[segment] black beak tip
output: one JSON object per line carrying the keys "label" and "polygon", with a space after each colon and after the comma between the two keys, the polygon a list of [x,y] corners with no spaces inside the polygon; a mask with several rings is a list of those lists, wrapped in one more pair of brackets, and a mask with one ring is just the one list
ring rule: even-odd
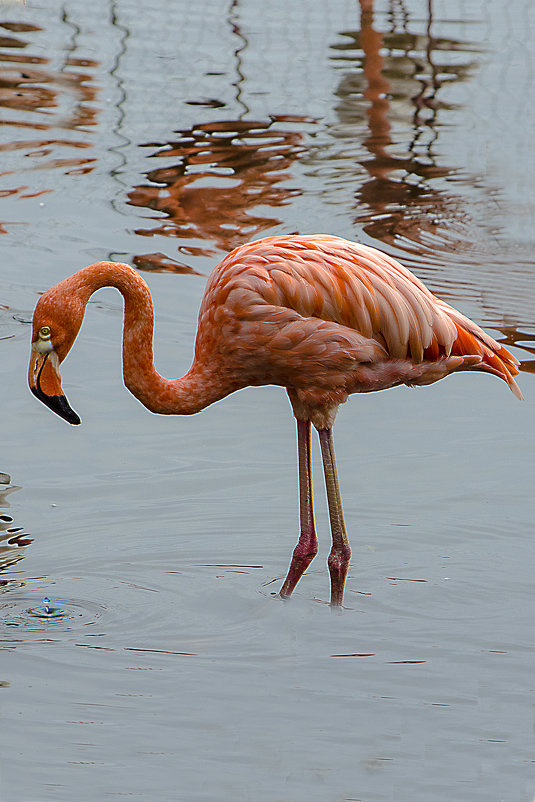
{"label": "black beak tip", "polygon": [[[78,414],[70,407],[67,402],[66,407],[65,414],[62,415],[66,421],[72,425],[80,425],[82,421]],[[62,398],[66,401],[65,397]]]}
{"label": "black beak tip", "polygon": [[72,425],[77,425],[81,424],[81,420],[77,413],[71,408],[65,395],[60,395],[48,396],[37,387],[32,387],[31,389],[33,394],[43,403],[62,418]]}

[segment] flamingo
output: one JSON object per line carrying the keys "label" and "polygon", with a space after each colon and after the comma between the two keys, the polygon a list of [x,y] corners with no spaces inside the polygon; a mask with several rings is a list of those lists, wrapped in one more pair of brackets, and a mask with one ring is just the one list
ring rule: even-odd
{"label": "flamingo", "polygon": [[504,380],[519,399],[523,397],[513,377],[518,374],[518,360],[467,317],[431,293],[408,269],[380,250],[330,235],[291,235],[265,238],[236,248],[215,267],[208,280],[200,308],[193,363],[186,375],[177,379],[163,378],[153,364],[153,306],[149,288],[141,276],[129,265],[103,261],[83,268],[41,295],[34,312],[29,381],[33,394],[72,425],[81,423],[62,390],[59,368],[76,339],[90,295],[102,287],[113,286],[124,296],[123,373],[125,386],[147,409],[158,414],[194,414],[243,387],[273,384],[286,388],[297,426],[300,534],[279,596],[288,598],[318,551],[312,499],[311,424],[318,432],[325,478],[332,542],[328,563],[331,587],[330,604],[341,607],[351,552],[344,520],[334,452],[333,426],[338,407],[353,393],[378,391],[399,385],[418,386],[433,383],[456,371],[483,370]]}

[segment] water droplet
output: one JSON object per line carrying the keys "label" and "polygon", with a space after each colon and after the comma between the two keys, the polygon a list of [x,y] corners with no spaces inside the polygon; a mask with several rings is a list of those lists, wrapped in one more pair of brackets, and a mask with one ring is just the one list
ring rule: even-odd
{"label": "water droplet", "polygon": [[59,632],[70,631],[81,626],[87,626],[98,621],[107,608],[95,602],[86,600],[51,597],[36,597],[43,600],[36,603],[36,599],[30,594],[6,594],[3,609],[3,617],[0,623],[0,633],[2,627],[19,628],[27,632],[50,633],[54,629]]}
{"label": "water droplet", "polygon": [[69,613],[62,608],[53,606],[52,602],[48,597],[44,597],[42,606],[33,608],[29,608],[26,612],[31,616],[43,620],[43,619],[52,620],[60,620],[69,617]]}

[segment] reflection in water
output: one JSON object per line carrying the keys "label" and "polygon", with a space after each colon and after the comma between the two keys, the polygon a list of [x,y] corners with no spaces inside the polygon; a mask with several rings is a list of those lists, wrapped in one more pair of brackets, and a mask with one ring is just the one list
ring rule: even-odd
{"label": "reflection in water", "polygon": [[[15,526],[12,516],[4,512],[0,511],[0,573],[12,566],[24,557],[25,549],[33,540],[22,528]],[[6,496],[20,488],[7,484],[11,480],[7,474],[0,474],[0,510],[5,510],[10,506]],[[12,579],[0,577],[0,587],[11,587],[14,583]]]}
{"label": "reflection in water", "polygon": [[[149,229],[138,229],[135,233],[147,236],[157,234],[174,237],[212,242],[220,250],[226,252],[280,223],[279,219],[256,210],[263,206],[280,207],[302,191],[285,185],[290,176],[289,168],[303,153],[302,134],[279,126],[280,117],[270,121],[247,121],[235,120],[202,124],[180,133],[176,139],[158,145],[152,156],[165,159],[171,163],[146,173],[150,183],[135,187],[128,195],[130,205],[153,209],[165,215],[167,219]],[[181,246],[179,251],[191,255],[212,255],[214,250],[202,247]],[[308,123],[307,118],[295,118],[286,122]]]}
{"label": "reflection in water", "polygon": [[162,272],[185,273],[200,275],[200,273],[189,266],[167,256],[161,252],[154,252],[156,253],[141,254],[133,257],[133,264],[140,270],[155,272]]}
{"label": "reflection in water", "polygon": [[[1,175],[0,197],[14,195],[23,198],[31,198],[54,190],[48,187],[30,188],[24,183],[13,183],[11,176],[34,170],[59,169],[72,176],[91,172],[96,159],[79,153],[92,145],[84,136],[47,136],[46,132],[56,129],[67,132],[87,133],[87,128],[96,124],[97,110],[93,105],[97,92],[91,75],[99,62],[78,58],[74,55],[77,45],[76,29],[59,68],[53,70],[48,67],[50,59],[27,51],[31,42],[39,42],[40,27],[23,23],[3,22],[0,26],[11,34],[0,35],[0,106],[6,113],[2,121],[3,141],[0,145],[3,168]],[[68,16],[65,11],[62,22],[69,24]],[[15,129],[9,139],[8,129]]]}
{"label": "reflection in water", "polygon": [[[445,192],[443,180],[436,189],[437,179],[451,178],[457,172],[454,167],[438,164],[434,146],[438,136],[438,111],[446,106],[439,99],[439,89],[445,82],[466,80],[473,66],[470,60],[459,56],[474,48],[454,39],[434,38],[432,34],[432,6],[429,2],[426,35],[411,33],[407,30],[407,15],[402,16],[402,30],[396,30],[396,18],[392,10],[393,30],[383,33],[374,29],[373,0],[361,0],[361,31],[344,34],[346,42],[336,46],[337,58],[343,65],[345,72],[337,93],[341,101],[337,109],[341,123],[353,127],[366,118],[368,131],[362,130],[360,138],[368,155],[356,154],[356,161],[365,169],[367,176],[354,193],[358,208],[357,223],[373,238],[409,250],[419,252],[429,233],[435,238],[440,223],[462,222],[463,216],[459,209],[459,200]],[[399,140],[399,124],[404,118],[409,132],[404,143],[394,139],[390,117],[396,121],[396,134]],[[441,237],[441,247],[446,250],[455,249],[456,241]],[[348,70],[349,62],[355,66]]]}
{"label": "reflection in water", "polygon": [[[518,326],[511,325],[507,326],[503,325],[497,327],[503,336],[498,341],[508,346],[513,346],[521,349],[530,354],[535,355],[535,333],[530,333],[518,330]],[[529,373],[535,373],[535,359],[528,359],[526,360],[521,360],[520,366],[520,370]]]}

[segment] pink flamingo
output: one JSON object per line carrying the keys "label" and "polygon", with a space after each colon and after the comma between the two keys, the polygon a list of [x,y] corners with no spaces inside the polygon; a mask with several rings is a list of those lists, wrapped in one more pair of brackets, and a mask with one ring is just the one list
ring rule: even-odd
{"label": "pink flamingo", "polygon": [[487,371],[506,381],[517,397],[523,398],[513,377],[518,373],[518,360],[468,318],[432,294],[408,269],[376,249],[327,235],[270,237],[237,248],[225,257],[210,275],[200,308],[193,364],[184,377],[170,380],[160,376],[153,364],[153,306],[149,288],[140,275],[125,263],[100,262],[80,270],[43,294],[34,311],[29,381],[33,394],[72,425],[81,422],[63,394],[59,369],[79,332],[88,300],[95,291],[108,285],[117,288],[124,297],[123,371],[125,385],[150,411],[160,414],[194,414],[242,387],[274,384],[286,388],[297,424],[300,507],[300,534],[280,596],[289,597],[318,550],[314,520],[311,477],[311,423],[318,431],[323,462],[333,544],[328,559],[331,582],[331,605],[341,606],[351,551],[345,527],[335,461],[332,428],[338,408],[353,393],[377,391],[403,384],[411,386],[431,384],[458,370]]}

